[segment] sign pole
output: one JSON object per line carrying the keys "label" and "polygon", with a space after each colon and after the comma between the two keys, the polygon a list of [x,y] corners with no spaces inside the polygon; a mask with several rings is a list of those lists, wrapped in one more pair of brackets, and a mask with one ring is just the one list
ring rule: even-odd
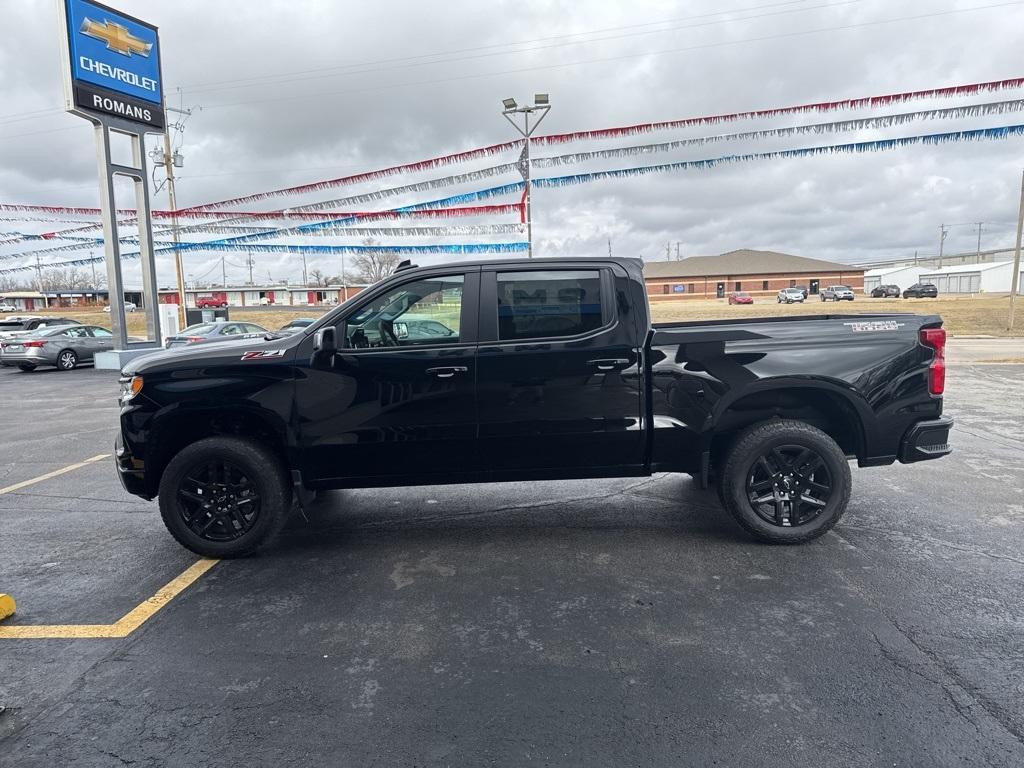
{"label": "sign pole", "polygon": [[[143,286],[143,306],[146,316],[147,343],[134,346],[145,350],[161,343],[158,288],[153,243],[145,142],[146,133],[165,132],[166,118],[163,95],[158,29],[150,24],[94,0],[57,0],[61,31],[60,42],[66,110],[92,122],[95,137],[105,258],[107,267],[114,352],[97,354],[96,367],[111,367],[103,357],[111,354],[119,369],[130,346],[124,308],[124,288],[114,178],[121,175],[134,181],[136,216]],[[129,140],[131,149],[130,165],[114,162],[111,151],[111,133]]]}

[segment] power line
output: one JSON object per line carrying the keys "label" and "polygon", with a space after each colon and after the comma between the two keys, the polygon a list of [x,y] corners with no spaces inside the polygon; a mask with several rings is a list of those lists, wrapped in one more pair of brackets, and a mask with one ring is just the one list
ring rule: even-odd
{"label": "power line", "polygon": [[[640,31],[529,47],[464,56],[451,56],[455,51],[392,59],[362,64],[353,64],[225,81],[229,85],[211,84],[188,88],[190,94],[257,86],[267,84],[281,84],[300,80],[304,81],[350,75],[359,75],[433,65],[460,62],[539,51],[576,45],[582,45],[681,30],[732,23],[835,7],[856,4],[863,0],[840,0],[840,1],[780,11],[758,14],[732,19],[724,19],[672,26],[661,29]],[[541,40],[504,44],[505,47],[524,45],[545,40]],[[684,19],[702,18],[727,12],[681,18]],[[376,65],[390,62],[408,62],[382,66]],[[432,57],[443,57],[433,61],[420,61]],[[599,34],[599,32],[584,32],[575,35]],[[657,24],[670,23],[677,19],[664,22],[653,22]],[[501,47],[494,45],[482,48]],[[482,50],[478,48],[463,51]]]}
{"label": "power line", "polygon": [[400,88],[456,82],[514,74],[529,73],[599,63],[605,63],[645,57],[687,52],[809,36],[827,32],[844,31],[944,16],[1022,5],[1024,0],[1012,1],[968,8],[953,9],[873,21],[741,39],[652,51],[648,51],[555,64],[520,68],[384,85],[375,85],[336,91],[242,100],[242,101],[207,104],[206,109],[312,99],[366,92],[375,92]]}
{"label": "power line", "polygon": [[[329,67],[293,71],[264,77],[268,78],[299,76],[343,69],[349,69],[374,65],[416,61],[421,59],[531,44],[535,43],[660,25],[724,15],[731,13],[739,13],[802,4],[808,0],[785,0],[785,1],[655,21],[551,36],[511,42],[506,42],[416,55],[373,60]],[[264,78],[257,76],[208,82],[196,85],[177,86],[178,91],[185,89],[194,92],[221,89],[209,87],[259,81]],[[0,125],[63,112],[60,108],[45,109],[0,115]],[[716,23],[746,20],[742,19],[726,19]],[[862,0],[850,0],[857,3]],[[654,31],[672,31],[670,29]],[[508,51],[514,53],[521,51]]]}

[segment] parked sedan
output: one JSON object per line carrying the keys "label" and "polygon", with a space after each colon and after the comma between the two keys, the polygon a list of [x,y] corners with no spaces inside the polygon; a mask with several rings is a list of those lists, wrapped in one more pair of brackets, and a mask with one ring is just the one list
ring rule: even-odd
{"label": "parked sedan", "polygon": [[13,317],[0,320],[0,341],[23,336],[43,329],[57,326],[80,325],[79,321],[68,318],[54,317],[30,316],[28,317]]}
{"label": "parked sedan", "polygon": [[880,285],[871,290],[870,296],[873,298],[899,298],[901,294],[899,286],[894,284],[890,284],[888,285]]}
{"label": "parked sedan", "polygon": [[728,295],[728,304],[732,305],[735,304],[753,304],[754,302],[752,297],[747,292],[733,292]]}
{"label": "parked sedan", "polygon": [[784,303],[803,302],[806,298],[801,288],[792,287],[781,289],[777,295],[777,303]]}
{"label": "parked sedan", "polygon": [[938,293],[937,288],[934,284],[929,284],[919,283],[911,286],[903,292],[903,298],[937,298]]}
{"label": "parked sedan", "polygon": [[845,300],[854,301],[854,295],[852,289],[844,285],[834,285],[826,288],[821,292],[820,297],[822,302],[829,301],[836,301]]}
{"label": "parked sedan", "polygon": [[[131,313],[136,311],[137,307],[134,303],[126,301],[124,303],[124,312]],[[110,304],[104,307],[103,311],[109,314],[112,310]]]}
{"label": "parked sedan", "polygon": [[219,342],[256,338],[260,338],[271,332],[261,326],[251,323],[223,321],[197,324],[186,328],[178,334],[166,338],[165,347],[169,349],[198,343]]}
{"label": "parked sedan", "polygon": [[95,353],[113,349],[113,336],[110,330],[97,326],[79,324],[44,328],[0,343],[0,364],[9,367],[17,366],[23,371],[31,371],[40,366],[54,366],[61,370],[71,370],[83,363],[92,363]]}

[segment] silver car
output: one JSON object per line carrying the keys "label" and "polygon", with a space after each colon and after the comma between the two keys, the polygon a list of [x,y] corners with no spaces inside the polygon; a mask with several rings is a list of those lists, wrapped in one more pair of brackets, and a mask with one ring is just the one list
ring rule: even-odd
{"label": "silver car", "polygon": [[803,303],[806,297],[800,288],[792,287],[781,289],[777,295],[777,303],[788,303],[798,302]]}
{"label": "silver car", "polygon": [[7,367],[17,366],[23,371],[31,371],[40,366],[54,366],[61,370],[72,370],[82,363],[92,362],[96,353],[113,349],[113,336],[110,330],[98,326],[84,325],[71,325],[43,328],[29,334],[0,342],[0,364]]}

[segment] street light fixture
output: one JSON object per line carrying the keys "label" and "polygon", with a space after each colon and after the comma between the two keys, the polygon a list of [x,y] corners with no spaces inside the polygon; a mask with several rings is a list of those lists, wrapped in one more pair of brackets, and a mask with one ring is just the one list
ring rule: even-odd
{"label": "street light fixture", "polygon": [[[523,151],[517,164],[519,170],[523,177],[525,185],[524,195],[525,215],[528,239],[528,257],[532,258],[533,253],[532,242],[531,168],[530,163],[531,137],[551,108],[549,95],[545,93],[539,93],[535,95],[533,105],[518,106],[515,98],[508,98],[501,100],[504,108],[502,114],[516,130],[525,139]],[[522,127],[512,115],[523,115],[523,123]],[[531,126],[530,116],[536,112],[540,113]]]}

